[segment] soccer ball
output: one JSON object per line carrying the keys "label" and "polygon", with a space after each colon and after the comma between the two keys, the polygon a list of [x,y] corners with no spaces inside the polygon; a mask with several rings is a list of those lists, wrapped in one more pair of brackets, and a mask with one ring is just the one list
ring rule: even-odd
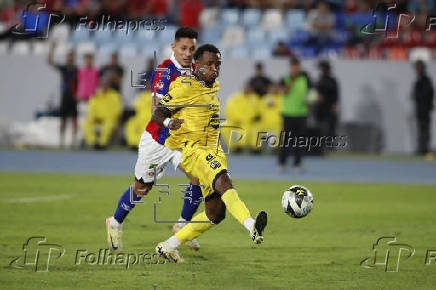
{"label": "soccer ball", "polygon": [[305,187],[300,185],[294,185],[287,189],[284,193],[282,199],[282,206],[285,213],[294,218],[300,218],[304,217],[312,210],[313,206],[313,196],[311,192]]}

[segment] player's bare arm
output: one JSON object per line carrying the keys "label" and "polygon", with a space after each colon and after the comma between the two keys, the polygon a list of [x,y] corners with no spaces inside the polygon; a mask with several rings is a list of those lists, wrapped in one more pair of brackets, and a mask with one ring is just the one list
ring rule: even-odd
{"label": "player's bare arm", "polygon": [[171,118],[171,112],[168,108],[162,107],[158,106],[160,107],[155,107],[152,114],[152,121],[156,122],[158,125],[167,127],[172,130],[177,130],[180,128],[184,121],[183,119]]}

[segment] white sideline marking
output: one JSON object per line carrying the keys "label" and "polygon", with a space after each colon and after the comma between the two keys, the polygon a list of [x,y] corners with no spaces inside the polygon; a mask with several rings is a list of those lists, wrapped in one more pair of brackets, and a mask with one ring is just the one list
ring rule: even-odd
{"label": "white sideline marking", "polygon": [[31,197],[23,198],[10,199],[6,200],[6,203],[31,203],[44,202],[48,202],[60,200],[68,199],[72,196],[68,195],[55,195],[53,196]]}

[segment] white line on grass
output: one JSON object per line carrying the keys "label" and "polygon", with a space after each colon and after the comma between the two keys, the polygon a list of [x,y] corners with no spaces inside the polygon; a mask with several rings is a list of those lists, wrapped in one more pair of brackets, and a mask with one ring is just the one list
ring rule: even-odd
{"label": "white line on grass", "polygon": [[50,196],[32,197],[28,197],[12,199],[9,199],[4,202],[8,203],[31,203],[44,202],[48,202],[60,200],[68,199],[72,196],[68,195],[53,195],[55,196]]}

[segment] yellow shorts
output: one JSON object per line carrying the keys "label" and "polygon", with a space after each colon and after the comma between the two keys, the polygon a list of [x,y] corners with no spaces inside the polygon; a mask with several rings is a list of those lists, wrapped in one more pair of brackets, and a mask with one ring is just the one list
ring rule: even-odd
{"label": "yellow shorts", "polygon": [[215,190],[214,189],[215,182],[219,176],[227,172],[227,163],[226,156],[220,147],[217,151],[217,147],[212,148],[192,147],[189,145],[184,148],[182,155],[182,160],[181,164],[186,171],[199,179],[200,183],[206,187],[202,191],[203,198],[205,198],[212,194]]}

